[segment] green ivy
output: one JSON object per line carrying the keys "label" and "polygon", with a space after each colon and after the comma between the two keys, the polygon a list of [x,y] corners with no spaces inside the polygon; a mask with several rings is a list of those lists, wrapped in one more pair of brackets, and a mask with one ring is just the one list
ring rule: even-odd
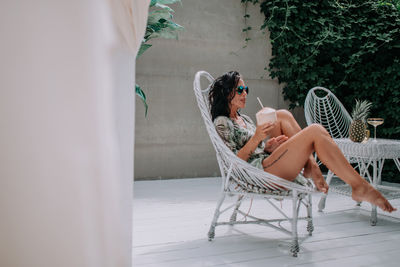
{"label": "green ivy", "polygon": [[[261,29],[268,29],[270,33],[270,40],[272,44],[272,57],[268,68],[271,78],[277,78],[279,82],[284,84],[283,93],[285,99],[290,101],[290,108],[303,105],[308,90],[316,85],[329,88],[341,101],[349,112],[357,99],[370,100],[373,104],[371,115],[386,118],[383,126],[378,127],[378,137],[400,139],[400,1],[355,0],[351,1],[335,0],[308,1],[298,0],[275,0],[273,1],[260,1],[261,12],[266,16]],[[256,0],[241,0],[245,3],[256,3]]]}
{"label": "green ivy", "polygon": [[[141,56],[144,52],[148,50],[152,45],[147,43],[150,39],[157,38],[178,39],[178,32],[184,28],[182,26],[172,21],[173,15],[174,10],[166,5],[177,3],[177,2],[181,3],[181,0],[151,0],[146,29],[145,35],[138,53],[137,57]],[[136,94],[141,98],[145,107],[145,116],[147,115],[148,105],[146,101],[146,96],[144,92],[138,84],[135,84],[135,90]]]}

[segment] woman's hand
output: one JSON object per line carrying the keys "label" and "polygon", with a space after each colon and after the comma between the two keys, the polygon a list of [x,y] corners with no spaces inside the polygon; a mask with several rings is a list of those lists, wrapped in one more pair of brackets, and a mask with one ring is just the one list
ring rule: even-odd
{"label": "woman's hand", "polygon": [[267,123],[259,125],[258,124],[254,135],[254,137],[258,140],[256,141],[260,142],[265,139],[268,135],[269,132],[275,127],[276,123],[277,122],[267,122]]}
{"label": "woman's hand", "polygon": [[267,137],[269,132],[275,127],[276,123],[277,122],[267,122],[267,123],[257,126],[255,133],[245,145],[238,151],[237,156],[242,159],[242,160],[247,161],[260,143],[263,140]]}
{"label": "woman's hand", "polygon": [[288,137],[284,135],[280,135],[280,136],[270,138],[266,143],[264,151],[271,153],[278,147],[283,143],[289,139]]}

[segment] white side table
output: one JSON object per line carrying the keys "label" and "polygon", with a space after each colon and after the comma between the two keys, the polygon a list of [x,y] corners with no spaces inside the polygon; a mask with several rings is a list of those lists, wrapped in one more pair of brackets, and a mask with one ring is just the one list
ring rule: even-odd
{"label": "white side table", "polygon": [[[400,164],[399,160],[400,156],[400,140],[382,139],[377,139],[375,143],[372,138],[365,143],[356,143],[347,138],[343,138],[341,139],[334,139],[334,140],[348,160],[354,162],[358,162],[358,164],[360,175],[366,179],[388,199],[393,199],[400,198],[400,188],[381,185],[381,175],[385,160],[388,159],[392,159],[400,172]],[[339,185],[334,185],[330,186],[330,191],[351,197],[351,188],[346,184],[341,184]],[[373,226],[377,224],[377,207],[372,205],[371,217],[370,221]],[[325,208],[326,196],[328,195],[324,195],[319,202],[319,211],[321,211]],[[330,184],[333,174],[330,170],[326,179],[328,184]],[[372,165],[372,177],[367,169]]]}

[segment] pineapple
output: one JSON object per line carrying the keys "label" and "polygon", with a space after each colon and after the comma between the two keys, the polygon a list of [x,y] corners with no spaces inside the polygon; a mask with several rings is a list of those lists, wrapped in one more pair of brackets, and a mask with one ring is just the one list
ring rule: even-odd
{"label": "pineapple", "polygon": [[349,137],[352,141],[357,142],[362,142],[366,136],[366,125],[365,121],[367,116],[368,116],[370,108],[372,104],[371,102],[364,100],[365,101],[360,101],[356,100],[356,104],[352,112],[352,120],[353,120],[350,126]]}

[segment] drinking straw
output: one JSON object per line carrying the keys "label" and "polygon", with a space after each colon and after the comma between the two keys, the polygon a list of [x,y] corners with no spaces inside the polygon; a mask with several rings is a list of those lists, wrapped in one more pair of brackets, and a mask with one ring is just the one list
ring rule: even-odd
{"label": "drinking straw", "polygon": [[257,99],[262,108],[264,108],[264,107],[259,97],[257,97]]}

